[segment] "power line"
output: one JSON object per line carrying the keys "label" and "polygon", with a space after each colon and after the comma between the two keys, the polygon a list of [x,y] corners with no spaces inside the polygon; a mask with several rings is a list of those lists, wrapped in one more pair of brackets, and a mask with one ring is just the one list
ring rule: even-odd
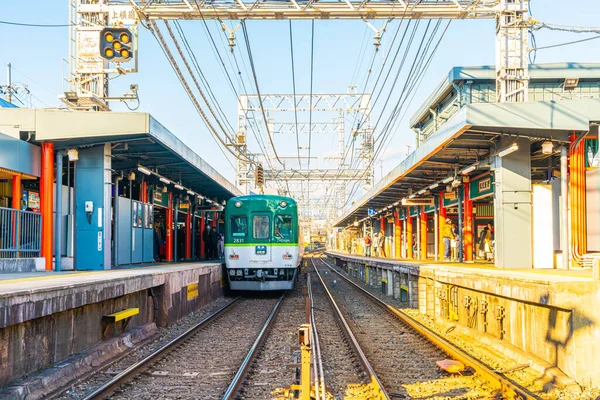
{"label": "power line", "polygon": [[255,84],[260,106],[264,121],[268,137],[274,153],[275,157],[282,166],[283,164],[278,155],[268,126],[268,122],[264,108],[262,98],[259,87],[256,71],[252,55],[249,38],[245,22],[245,20],[242,20],[241,23],[244,35],[246,46]]}
{"label": "power line", "polygon": [[291,62],[292,81],[293,91],[294,112],[295,124],[295,129],[297,149],[297,153],[299,168],[302,169],[302,164],[301,162],[299,141],[298,122],[297,110],[296,93],[295,73],[294,58],[293,34],[292,27],[292,21],[290,18],[289,23],[290,46]]}
{"label": "power line", "polygon": [[49,28],[57,28],[68,27],[77,26],[77,24],[40,24],[24,23],[8,21],[0,20],[0,24],[15,26],[28,27]]}

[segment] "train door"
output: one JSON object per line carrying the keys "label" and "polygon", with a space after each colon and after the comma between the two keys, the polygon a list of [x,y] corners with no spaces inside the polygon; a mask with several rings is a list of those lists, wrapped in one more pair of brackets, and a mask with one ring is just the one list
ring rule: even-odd
{"label": "train door", "polygon": [[260,263],[268,263],[272,261],[272,236],[271,231],[272,221],[271,214],[263,212],[254,212],[252,215],[252,228],[254,248],[253,250],[254,254],[252,258],[256,259]]}

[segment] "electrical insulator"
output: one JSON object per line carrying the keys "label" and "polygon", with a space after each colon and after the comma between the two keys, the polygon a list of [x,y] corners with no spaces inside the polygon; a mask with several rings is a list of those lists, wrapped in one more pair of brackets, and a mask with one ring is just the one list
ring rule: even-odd
{"label": "electrical insulator", "polygon": [[100,33],[100,53],[101,57],[108,61],[115,62],[126,62],[132,59],[133,55],[133,34],[128,28],[105,28]]}
{"label": "electrical insulator", "polygon": [[256,168],[255,182],[257,187],[262,188],[264,185],[264,172],[263,168],[261,164],[258,164]]}

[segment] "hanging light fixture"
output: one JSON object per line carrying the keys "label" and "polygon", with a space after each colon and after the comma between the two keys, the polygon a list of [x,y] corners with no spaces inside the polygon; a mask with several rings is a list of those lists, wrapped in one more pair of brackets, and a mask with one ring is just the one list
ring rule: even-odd
{"label": "hanging light fixture", "polygon": [[548,155],[553,153],[553,143],[550,141],[544,141],[541,146],[542,149],[542,153]]}

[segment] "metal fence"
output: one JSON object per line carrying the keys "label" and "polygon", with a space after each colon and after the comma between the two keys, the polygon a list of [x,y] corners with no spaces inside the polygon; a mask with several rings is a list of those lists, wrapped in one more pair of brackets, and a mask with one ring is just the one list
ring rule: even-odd
{"label": "metal fence", "polygon": [[41,247],[42,216],[38,213],[28,211],[24,211],[0,207],[0,258],[23,258],[40,257]]}

